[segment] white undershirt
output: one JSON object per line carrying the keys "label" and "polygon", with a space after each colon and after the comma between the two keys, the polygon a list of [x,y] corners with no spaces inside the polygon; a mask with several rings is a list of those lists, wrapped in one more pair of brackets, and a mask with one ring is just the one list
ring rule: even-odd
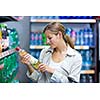
{"label": "white undershirt", "polygon": [[52,57],[51,55],[50,60],[49,66],[52,68],[59,69],[61,66],[64,60],[60,62],[58,62],[58,63],[53,61]]}

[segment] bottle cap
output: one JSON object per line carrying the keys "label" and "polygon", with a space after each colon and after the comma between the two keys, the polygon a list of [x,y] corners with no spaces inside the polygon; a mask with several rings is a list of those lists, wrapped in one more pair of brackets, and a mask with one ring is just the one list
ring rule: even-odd
{"label": "bottle cap", "polygon": [[18,51],[22,48],[19,47],[16,47],[15,50]]}

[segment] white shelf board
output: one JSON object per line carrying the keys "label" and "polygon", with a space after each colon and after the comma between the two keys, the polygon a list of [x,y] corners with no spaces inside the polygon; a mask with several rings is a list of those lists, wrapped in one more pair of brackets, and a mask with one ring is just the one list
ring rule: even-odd
{"label": "white shelf board", "polygon": [[56,22],[54,21],[59,22],[72,23],[96,23],[96,20],[94,19],[31,19],[30,22]]}

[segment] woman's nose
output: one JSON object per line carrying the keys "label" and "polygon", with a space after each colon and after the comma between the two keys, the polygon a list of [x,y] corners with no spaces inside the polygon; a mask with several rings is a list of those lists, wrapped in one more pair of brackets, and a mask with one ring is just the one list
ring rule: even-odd
{"label": "woman's nose", "polygon": [[48,45],[50,42],[50,40],[48,38],[46,42]]}

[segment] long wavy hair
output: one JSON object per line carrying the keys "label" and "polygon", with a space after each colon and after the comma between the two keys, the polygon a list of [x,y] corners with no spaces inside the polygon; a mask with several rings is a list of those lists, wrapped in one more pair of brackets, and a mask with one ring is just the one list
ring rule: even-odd
{"label": "long wavy hair", "polygon": [[47,24],[43,30],[43,32],[44,34],[46,30],[48,30],[52,32],[52,34],[53,34],[57,35],[59,31],[61,32],[64,40],[67,46],[68,43],[69,44],[71,48],[75,49],[74,48],[74,43],[73,43],[71,38],[65,33],[65,29],[64,25],[60,24],[62,23],[56,22],[52,22],[48,24]]}

